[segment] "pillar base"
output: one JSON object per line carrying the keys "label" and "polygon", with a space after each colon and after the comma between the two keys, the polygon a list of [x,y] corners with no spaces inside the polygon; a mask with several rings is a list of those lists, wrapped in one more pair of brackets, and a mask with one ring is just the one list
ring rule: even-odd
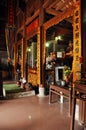
{"label": "pillar base", "polygon": [[44,97],[46,95],[44,94],[45,90],[43,87],[39,87],[39,92],[38,96],[40,97]]}

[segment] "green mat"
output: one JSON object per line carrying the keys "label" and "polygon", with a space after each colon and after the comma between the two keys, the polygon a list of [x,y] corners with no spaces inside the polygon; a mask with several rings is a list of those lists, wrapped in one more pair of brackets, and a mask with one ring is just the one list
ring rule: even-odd
{"label": "green mat", "polygon": [[25,90],[23,88],[19,87],[15,84],[3,84],[4,90],[5,88],[6,93],[13,93],[24,92]]}

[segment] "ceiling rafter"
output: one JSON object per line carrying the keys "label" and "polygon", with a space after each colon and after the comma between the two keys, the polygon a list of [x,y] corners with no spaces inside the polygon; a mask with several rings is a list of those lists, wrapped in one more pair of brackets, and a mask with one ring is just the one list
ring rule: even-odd
{"label": "ceiling rafter", "polygon": [[44,28],[47,29],[52,26],[58,23],[64,19],[69,17],[73,15],[73,9],[75,8],[72,7],[63,12],[59,12],[61,13],[59,14],[53,18],[48,21],[44,24]]}
{"label": "ceiling rafter", "polygon": [[[45,9],[46,12],[53,15],[57,15],[59,13],[58,9],[57,11],[55,5],[56,7],[58,3],[58,6],[60,2],[59,0],[57,0],[55,1],[49,6],[47,6],[49,7]],[[60,3],[62,4],[63,3],[64,6],[64,3],[63,2]],[[60,7],[61,6],[59,6],[59,7]]]}
{"label": "ceiling rafter", "polygon": [[61,5],[63,5],[65,4],[61,1],[59,1],[59,2],[55,4],[54,8],[55,8],[57,11],[59,7],[60,9]]}
{"label": "ceiling rafter", "polygon": [[65,8],[68,3],[68,0],[65,0],[65,2],[60,1],[60,2],[58,5],[57,4],[55,9],[57,10],[62,9],[65,5]]}
{"label": "ceiling rafter", "polygon": [[55,10],[50,8],[47,8],[45,9],[46,13],[54,15],[57,15],[58,13],[59,12]]}
{"label": "ceiling rafter", "polygon": [[[49,14],[51,14],[55,16],[59,13],[64,11],[72,6],[73,6],[73,0],[68,1],[70,0],[56,0],[54,1],[50,4],[49,1],[47,0],[47,8],[46,6],[45,11]],[[48,6],[49,3],[50,5]]]}
{"label": "ceiling rafter", "polygon": [[48,8],[51,8],[56,5],[59,1],[60,0],[55,0],[53,3],[48,6]]}
{"label": "ceiling rafter", "polygon": [[47,1],[43,4],[43,8],[46,8],[53,3],[53,0],[45,0]]}

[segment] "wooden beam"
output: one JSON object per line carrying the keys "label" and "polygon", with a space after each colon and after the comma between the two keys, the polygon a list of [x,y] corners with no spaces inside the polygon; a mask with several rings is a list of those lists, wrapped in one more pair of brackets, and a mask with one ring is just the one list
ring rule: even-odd
{"label": "wooden beam", "polygon": [[61,9],[62,4],[64,7],[65,5],[66,4],[61,1],[60,1],[56,4],[54,5],[56,6],[54,6],[56,10],[60,10],[58,9],[62,10]]}
{"label": "wooden beam", "polygon": [[56,16],[58,13],[59,12],[55,10],[50,8],[46,8],[45,11],[46,13],[51,14]]}
{"label": "wooden beam", "polygon": [[43,8],[46,8],[50,5],[52,5],[53,1],[54,0],[45,0],[47,1],[43,4]]}
{"label": "wooden beam", "polygon": [[27,25],[33,21],[38,15],[39,17],[39,14],[40,10],[38,9],[34,14],[32,17],[27,18],[26,23],[25,21],[25,25]]}
{"label": "wooden beam", "polygon": [[47,29],[52,26],[58,23],[64,19],[69,17],[73,15],[73,12],[74,8],[72,6],[69,10],[68,8],[65,12],[62,12],[53,18],[48,21],[44,24],[44,28]]}
{"label": "wooden beam", "polygon": [[65,2],[62,1],[56,0],[46,8],[45,9],[46,12],[48,13],[56,16],[59,12],[58,10],[62,10],[65,6],[65,9],[67,9],[71,7],[73,3],[69,2],[68,1],[68,0],[63,1]]}
{"label": "wooden beam", "polygon": [[59,0],[55,0],[52,4],[50,4],[48,8],[51,8],[58,3],[59,3]]}
{"label": "wooden beam", "polygon": [[60,10],[64,7],[66,6],[66,1],[65,3],[61,2],[57,5],[59,6],[56,6],[56,10]]}

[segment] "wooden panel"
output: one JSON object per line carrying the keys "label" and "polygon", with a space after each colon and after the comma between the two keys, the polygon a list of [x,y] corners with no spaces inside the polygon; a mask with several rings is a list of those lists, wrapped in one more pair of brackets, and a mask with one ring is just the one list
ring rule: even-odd
{"label": "wooden panel", "polygon": [[30,69],[28,77],[28,82],[32,84],[33,86],[37,86],[37,71],[33,70],[32,72]]}
{"label": "wooden panel", "polygon": [[73,50],[74,54],[73,52],[74,55],[73,68],[73,80],[76,81],[74,80],[79,80],[81,78],[80,74],[76,73],[77,71],[81,71],[81,65],[79,60],[81,56],[81,18],[80,13],[81,15],[80,9],[81,11],[80,6],[80,0],[76,0],[78,1],[74,3],[76,4],[73,6],[75,6],[74,11],[74,15],[73,19],[74,17],[73,22],[73,32],[74,36],[73,37],[73,43],[74,41],[73,46],[74,47]]}

